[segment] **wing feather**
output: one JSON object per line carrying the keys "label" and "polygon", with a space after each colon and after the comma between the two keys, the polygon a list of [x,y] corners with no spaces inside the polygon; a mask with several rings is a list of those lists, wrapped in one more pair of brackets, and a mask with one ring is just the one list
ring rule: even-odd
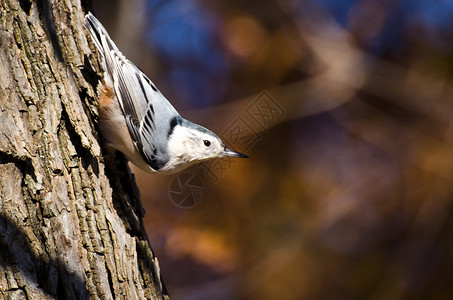
{"label": "wing feather", "polygon": [[148,77],[126,58],[122,54],[110,38],[107,32],[98,20],[93,15],[88,14],[86,18],[86,27],[90,32],[95,44],[105,61],[106,69],[111,78],[117,99],[125,117],[125,120],[131,136],[136,146],[143,158],[153,169],[157,170],[168,160],[166,148],[167,138],[167,133],[170,127],[170,120],[179,115],[173,107],[157,89]]}

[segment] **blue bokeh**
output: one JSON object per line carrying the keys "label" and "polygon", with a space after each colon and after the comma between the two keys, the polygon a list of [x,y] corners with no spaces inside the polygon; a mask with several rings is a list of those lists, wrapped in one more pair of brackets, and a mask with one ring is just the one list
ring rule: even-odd
{"label": "blue bokeh", "polygon": [[216,16],[193,1],[175,0],[177,1],[149,1],[149,7],[152,17],[149,24],[147,39],[159,53],[163,57],[170,62],[168,73],[168,78],[173,86],[179,93],[183,94],[183,98],[188,100],[188,106],[197,107],[215,104],[226,93],[228,84],[227,78],[228,70],[218,46],[218,35],[215,31],[217,24]]}
{"label": "blue bokeh", "polygon": [[[390,52],[399,53],[410,47],[408,43],[415,38],[422,40],[431,47],[440,51],[453,51],[453,43],[450,42],[452,33],[453,23],[453,1],[449,0],[438,0],[434,1],[418,0],[401,0],[396,2],[392,1],[374,0],[381,3],[382,7],[387,10],[387,18],[383,29],[377,36],[367,42],[366,46],[366,50],[378,55],[383,55]],[[351,12],[360,1],[356,0],[312,0],[317,4],[331,13],[337,22],[342,26],[347,28],[348,17]]]}

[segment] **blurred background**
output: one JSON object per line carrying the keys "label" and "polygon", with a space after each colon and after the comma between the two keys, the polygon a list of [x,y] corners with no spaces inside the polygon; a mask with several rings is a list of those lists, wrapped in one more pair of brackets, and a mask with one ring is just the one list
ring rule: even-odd
{"label": "blurred background", "polygon": [[215,161],[192,167],[182,174],[169,176],[149,175],[133,167],[146,211],[145,224],[171,298],[179,300],[222,299],[453,299],[453,75],[453,0],[273,0],[254,1],[160,0],[109,1],[94,0],[94,11],[124,54],[144,71],[183,116],[216,131],[233,149],[247,153],[252,158]]}

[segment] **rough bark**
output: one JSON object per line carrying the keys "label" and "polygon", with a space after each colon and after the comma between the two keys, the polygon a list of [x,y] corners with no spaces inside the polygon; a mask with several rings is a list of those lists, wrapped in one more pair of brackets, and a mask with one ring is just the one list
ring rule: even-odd
{"label": "rough bark", "polygon": [[92,44],[88,42],[82,25],[84,13],[79,0],[66,0],[56,1],[0,0],[0,299],[156,299],[167,298],[161,284],[157,261],[152,252],[142,222],[143,211],[135,183],[124,160],[121,169],[123,175],[110,172],[103,163],[101,145],[97,132],[96,83],[97,58]]}

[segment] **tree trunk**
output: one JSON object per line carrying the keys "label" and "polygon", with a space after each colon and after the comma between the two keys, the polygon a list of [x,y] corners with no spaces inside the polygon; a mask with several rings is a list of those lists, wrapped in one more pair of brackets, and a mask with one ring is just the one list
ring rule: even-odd
{"label": "tree trunk", "polygon": [[83,27],[84,12],[79,0],[52,1],[0,0],[0,299],[157,299],[168,298],[161,283],[157,261],[152,252],[142,222],[143,211],[134,179],[123,160],[118,172],[114,173],[104,167],[97,129],[96,87],[98,78],[89,61],[98,68],[96,53],[92,44],[88,42]]}

